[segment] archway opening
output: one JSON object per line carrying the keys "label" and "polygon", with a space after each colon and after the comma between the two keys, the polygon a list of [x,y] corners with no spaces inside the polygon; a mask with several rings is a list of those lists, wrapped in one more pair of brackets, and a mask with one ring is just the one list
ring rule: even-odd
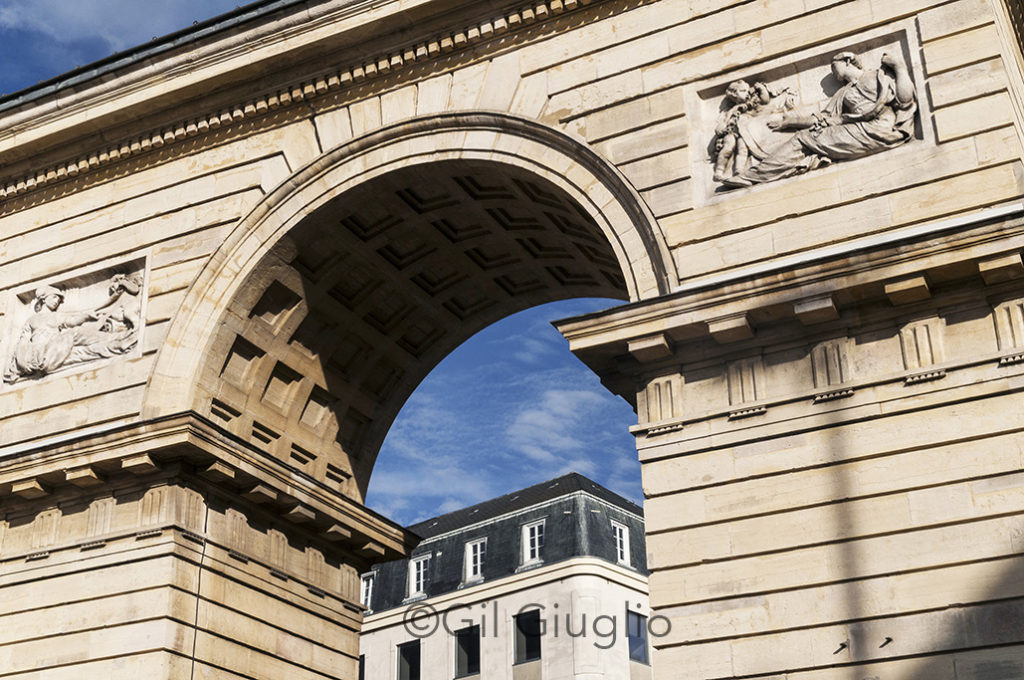
{"label": "archway opening", "polygon": [[366,501],[368,507],[405,526],[549,480],[574,471],[636,503],[641,503],[640,465],[630,427],[637,422],[633,407],[602,385],[599,377],[573,355],[552,321],[602,310],[618,303],[614,300],[589,298],[552,302],[515,313],[478,332],[443,359],[419,385],[399,412],[383,443],[370,480]]}
{"label": "archway opening", "polygon": [[504,317],[551,301],[581,298],[629,299],[629,290],[620,261],[601,226],[570,194],[545,178],[515,165],[485,160],[447,160],[403,167],[370,179],[330,199],[305,216],[248,274],[224,311],[198,379],[197,410],[306,477],[332,487],[361,502],[364,498],[374,460],[388,429],[407,398],[435,365],[472,335]]}

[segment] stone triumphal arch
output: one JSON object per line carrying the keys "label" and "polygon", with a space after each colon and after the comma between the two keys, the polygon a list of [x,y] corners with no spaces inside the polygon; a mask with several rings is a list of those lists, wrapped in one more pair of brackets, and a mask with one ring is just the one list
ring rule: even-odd
{"label": "stone triumphal arch", "polygon": [[[672,628],[652,642],[655,678],[1001,680],[1024,677],[1024,489],[1020,397],[1024,379],[1024,187],[1019,4],[989,0],[743,0],[544,0],[537,2],[265,0],[0,100],[0,677],[356,678],[360,622],[358,574],[372,563],[404,555],[417,538],[362,505],[375,455],[395,413],[426,373],[469,335],[509,313],[576,295],[619,298],[622,306],[558,323],[573,352],[637,410],[636,440],[643,471],[652,607]],[[605,677],[601,668],[579,668],[575,678]]]}

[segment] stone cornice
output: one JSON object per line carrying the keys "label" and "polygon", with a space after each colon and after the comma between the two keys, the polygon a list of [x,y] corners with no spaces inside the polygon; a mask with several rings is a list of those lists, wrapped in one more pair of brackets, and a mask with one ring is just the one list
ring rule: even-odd
{"label": "stone cornice", "polygon": [[176,466],[184,465],[210,483],[246,497],[278,513],[283,521],[289,521],[306,531],[321,534],[327,540],[345,542],[351,550],[369,557],[400,558],[417,540],[403,528],[369,510],[357,502],[288,467],[228,433],[201,416],[190,412],[136,423],[86,435],[59,445],[28,449],[0,461],[0,503],[37,500],[103,484],[108,475],[177,475]]}
{"label": "stone cornice", "polygon": [[[601,312],[556,322],[556,327],[569,340],[571,351],[590,356],[632,355],[640,363],[654,363],[671,358],[670,345],[714,335],[720,342],[730,342],[750,336],[725,337],[728,331],[740,327],[752,311],[787,308],[794,320],[800,317],[800,306],[809,301],[832,298],[843,291],[876,287],[880,296],[885,282],[957,263],[975,261],[981,272],[987,259],[1024,250],[1024,205],[1016,203],[949,220],[943,220],[868,239],[868,243],[853,242],[812,251],[787,266],[763,271],[756,267],[736,271],[715,280],[701,280],[655,302],[632,303]],[[665,352],[643,351],[656,340],[667,347]],[[940,243],[934,239],[940,234],[946,237]],[[1002,240],[992,238],[998,232]]]}
{"label": "stone cornice", "polygon": [[378,77],[438,59],[538,23],[547,21],[598,0],[541,0],[484,21],[409,44],[403,48],[323,72],[318,76],[304,79],[251,98],[136,135],[57,164],[0,180],[0,204],[10,198],[103,168],[128,158],[132,158],[255,118],[339,91]]}

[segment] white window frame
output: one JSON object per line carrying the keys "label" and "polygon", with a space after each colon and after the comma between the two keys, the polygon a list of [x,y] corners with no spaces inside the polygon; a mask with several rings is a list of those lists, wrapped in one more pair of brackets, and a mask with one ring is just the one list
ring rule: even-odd
{"label": "white window frame", "polygon": [[[544,543],[545,519],[535,521],[522,525],[522,564],[534,564],[542,561],[541,553]],[[532,540],[536,540],[536,545],[531,545]],[[535,539],[531,539],[531,533],[534,533]]]}
{"label": "white window frame", "polygon": [[361,597],[361,603],[366,610],[372,610],[372,598],[375,581],[376,572],[369,572],[361,576],[361,589],[360,593]]}
{"label": "white window frame", "polygon": [[409,563],[408,585],[409,597],[413,597],[425,595],[430,559],[430,554],[412,558]]}
{"label": "white window frame", "polygon": [[619,522],[612,520],[611,523],[615,544],[617,562],[625,566],[630,566],[630,557],[629,530],[627,526]]}
{"label": "white window frame", "polygon": [[483,538],[465,543],[464,582],[483,580],[483,569],[486,558],[487,539]]}

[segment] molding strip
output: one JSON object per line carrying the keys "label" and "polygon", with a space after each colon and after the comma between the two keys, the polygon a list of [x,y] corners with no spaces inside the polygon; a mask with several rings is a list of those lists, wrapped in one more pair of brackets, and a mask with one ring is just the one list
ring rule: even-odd
{"label": "molding strip", "polygon": [[469,27],[412,44],[401,50],[371,58],[292,85],[218,111],[172,124],[90,154],[18,177],[0,180],[0,206],[9,197],[25,194],[34,190],[111,164],[122,159],[140,155],[223,127],[227,127],[303,101],[315,98],[412,65],[430,61],[490,39],[589,5],[598,0],[541,0],[530,5]]}

